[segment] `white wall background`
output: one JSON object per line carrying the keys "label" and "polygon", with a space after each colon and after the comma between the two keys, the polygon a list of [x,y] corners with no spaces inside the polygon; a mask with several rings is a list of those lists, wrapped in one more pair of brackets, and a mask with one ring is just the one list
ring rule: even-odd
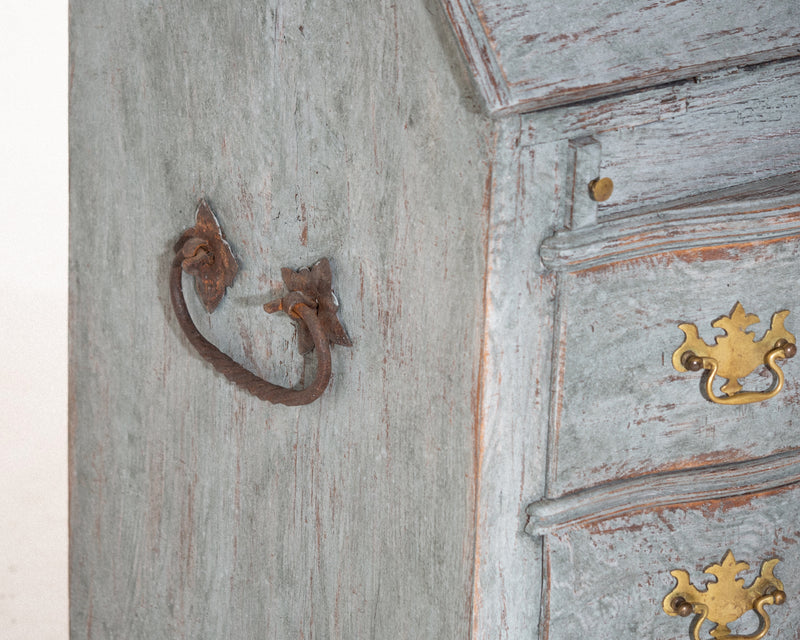
{"label": "white wall background", "polygon": [[0,514],[0,640],[61,640],[68,637],[67,574],[67,207],[67,98],[68,84],[67,33],[67,0],[4,0],[0,4],[0,23],[4,32],[0,42],[0,205],[0,258]]}

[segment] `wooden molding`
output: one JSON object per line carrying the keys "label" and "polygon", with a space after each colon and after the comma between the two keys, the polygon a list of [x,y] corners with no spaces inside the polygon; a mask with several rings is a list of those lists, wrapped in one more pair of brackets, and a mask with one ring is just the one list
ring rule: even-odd
{"label": "wooden molding", "polygon": [[510,102],[508,87],[492,46],[480,18],[471,0],[444,0],[445,9],[468,65],[490,112],[495,112]]}
{"label": "wooden molding", "polygon": [[540,257],[545,267],[557,271],[578,271],[616,262],[658,254],[696,248],[763,241],[800,234],[800,193],[797,189],[800,172],[716,193],[704,194],[701,199],[678,201],[652,211],[645,211],[572,231],[559,231],[544,241],[540,248]]}
{"label": "wooden molding", "polygon": [[800,451],[796,449],[747,462],[725,464],[693,470],[686,470],[652,474],[642,477],[611,482],[571,493],[555,499],[544,499],[530,504],[526,509],[529,519],[525,529],[530,535],[541,535],[557,529],[576,526],[607,519],[642,510],[757,493],[790,485],[800,482]]}
{"label": "wooden molding", "polygon": [[443,0],[450,21],[490,112],[496,114],[529,112],[670,83],[721,69],[758,64],[797,56],[798,36],[795,4],[787,1],[758,4],[745,13],[725,11],[722,0],[686,5],[634,1],[534,4],[521,0]]}

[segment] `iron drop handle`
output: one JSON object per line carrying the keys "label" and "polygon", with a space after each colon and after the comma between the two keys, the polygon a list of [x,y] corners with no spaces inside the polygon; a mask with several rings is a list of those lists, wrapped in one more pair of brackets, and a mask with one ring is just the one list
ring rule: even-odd
{"label": "iron drop handle", "polygon": [[273,403],[294,406],[309,404],[321,396],[330,381],[331,373],[331,343],[347,346],[352,345],[337,317],[338,303],[331,287],[332,277],[329,261],[324,258],[311,267],[296,272],[286,268],[282,269],[282,277],[290,293],[263,306],[268,313],[282,311],[298,322],[299,352],[306,353],[313,349],[317,351],[318,363],[315,379],[304,389],[291,389],[268,382],[248,370],[207,340],[198,330],[191,317],[183,293],[182,272],[195,276],[197,292],[208,312],[212,313],[224,296],[227,287],[231,285],[239,268],[216,218],[205,200],[201,200],[198,206],[195,226],[185,231],[176,245],[170,275],[170,296],[177,320],[186,336],[201,356],[228,379],[258,398]]}

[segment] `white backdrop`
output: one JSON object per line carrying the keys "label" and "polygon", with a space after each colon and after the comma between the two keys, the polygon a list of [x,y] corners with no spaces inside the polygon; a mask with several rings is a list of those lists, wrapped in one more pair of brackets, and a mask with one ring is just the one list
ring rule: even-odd
{"label": "white backdrop", "polygon": [[0,5],[0,24],[4,30],[0,45],[0,131],[2,142],[0,157],[0,203],[2,207],[0,298],[0,496],[0,634],[2,640],[62,640],[68,638],[67,573],[67,225],[67,99],[68,93],[67,0],[4,0]]}

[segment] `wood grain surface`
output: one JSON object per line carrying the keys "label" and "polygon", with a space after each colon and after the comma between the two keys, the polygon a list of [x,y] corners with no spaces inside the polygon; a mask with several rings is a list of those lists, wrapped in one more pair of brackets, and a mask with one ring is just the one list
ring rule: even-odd
{"label": "wood grain surface", "polygon": [[[774,311],[797,306],[796,180],[779,165],[796,166],[797,129],[792,125],[796,63],[787,61],[747,72],[739,70],[704,80],[525,115],[501,120],[493,174],[481,404],[484,408],[480,444],[474,638],[680,638],[689,628],[670,629],[670,617],[659,620],[660,600],[670,587],[652,598],[640,590],[651,583],[632,578],[679,556],[689,563],[705,562],[705,532],[724,525],[698,523],[675,553],[666,553],[659,528],[636,556],[625,560],[631,545],[622,535],[599,579],[585,578],[581,562],[598,563],[592,542],[573,544],[575,524],[606,519],[619,507],[618,527],[637,531],[636,505],[648,521],[658,523],[668,491],[657,478],[676,477],[672,500],[702,523],[703,500],[721,497],[703,494],[695,505],[684,502],[719,464],[745,463],[725,478],[728,494],[742,490],[732,478],[758,467],[764,477],[739,477],[756,492],[797,482],[769,457],[797,445],[797,378],[790,372],[784,396],[766,404],[720,408],[701,398],[698,380],[672,370],[670,356],[684,338],[677,324],[695,321],[710,341],[710,322],[729,311],[737,299],[762,317],[759,336]],[[649,124],[704,137],[715,99],[724,113],[746,112],[761,100],[758,85],[782,84],[785,137],[758,134],[760,123],[744,126],[754,138],[753,157],[757,160],[780,148],[773,176],[768,161],[751,170],[743,147],[723,174],[716,169],[714,138],[733,151],[721,132],[710,137],[708,149],[689,153],[684,171],[705,171],[700,192],[678,188],[680,177],[664,176],[672,192],[656,181],[657,196],[614,214],[602,211],[615,203],[587,203],[573,196],[592,167],[602,175],[608,135],[646,136]],[[625,604],[607,626],[605,606],[585,605],[598,599],[598,583],[611,594],[623,584]],[[532,547],[509,533],[514,521],[526,523],[526,505],[542,505],[542,527],[531,521]],[[641,185],[653,166],[630,162],[619,179]],[[760,519],[749,528],[744,517],[730,538],[757,539]],[[547,532],[547,505],[560,512],[551,520],[565,531]],[[636,486],[641,491],[616,505],[617,491]],[[584,578],[596,586],[591,594],[579,584]],[[659,149],[642,146],[657,163]],[[769,380],[756,375],[750,384],[767,385]],[[560,544],[558,563],[553,560],[554,539]],[[775,526],[792,526],[792,514]],[[578,626],[560,621],[577,616]],[[783,546],[791,554],[794,537]],[[667,246],[652,246],[659,237]],[[720,559],[724,546],[709,561]]]}
{"label": "wood grain surface", "polygon": [[[71,635],[72,639],[367,638],[464,638],[469,635],[474,547],[474,431],[484,288],[488,125],[474,113],[443,13],[436,3],[141,2],[73,0],[71,8],[71,506]],[[174,319],[167,292],[171,247],[192,220],[199,197],[209,198],[241,267],[234,285],[211,317],[191,295],[193,315],[204,335],[236,359],[276,384],[300,384],[304,372],[292,323],[286,316],[265,314],[261,304],[282,294],[281,267],[299,268],[329,256],[343,321],[355,347],[334,349],[332,385],[316,404],[295,409],[266,404],[235,388],[194,353]]]}
{"label": "wood grain surface", "polygon": [[744,462],[715,465],[675,471],[641,477],[610,481],[585,490],[576,491],[556,499],[543,499],[529,505],[526,510],[529,517],[525,530],[532,535],[544,535],[558,529],[593,523],[659,508],[701,503],[733,497],[766,492],[800,483],[800,450],[793,450]]}
{"label": "wood grain surface", "polygon": [[[672,584],[667,570],[718,561],[727,547],[754,563],[771,553],[787,555],[786,575],[797,575],[797,491],[784,488],[778,459],[797,448],[798,362],[787,364],[787,389],[769,404],[720,408],[701,399],[696,378],[673,371],[669,357],[683,338],[677,324],[694,321],[709,340],[708,324],[740,302],[766,324],[773,311],[791,309],[786,328],[797,331],[797,189],[785,174],[799,171],[798,60],[705,74],[709,69],[796,54],[797,5],[781,1],[724,12],[715,0],[601,5],[563,3],[548,14],[529,3],[416,0],[409,2],[185,2],[71,0],[70,384],[71,638],[81,639],[355,638],[544,639],[684,637],[687,629],[657,608]],[[300,386],[313,372],[314,357],[299,356],[295,328],[287,316],[264,314],[262,304],[283,294],[280,267],[296,269],[328,256],[351,349],[333,348],[332,384],[315,404],[294,408],[265,404],[234,387],[195,354],[172,315],[167,283],[173,243],[189,225],[200,197],[208,198],[240,264],[237,280],[212,316],[190,295],[190,311],[201,332],[240,363],[275,384]],[[721,499],[718,493],[675,507],[691,480],[735,462],[759,495]],[[575,507],[553,527],[526,528],[529,504],[554,505]],[[448,16],[455,26],[490,108],[507,116],[493,121],[480,112]],[[523,115],[505,113],[666,82],[673,84]],[[593,203],[582,186],[602,172],[618,185],[610,201]],[[676,479],[672,503],[650,504],[652,474]],[[632,489],[642,509],[614,517],[617,481]],[[800,627],[796,613],[782,613],[784,628]],[[592,11],[607,12],[591,36]],[[649,250],[660,237],[672,243],[666,250]],[[524,75],[550,70],[551,80]]]}
{"label": "wood grain surface", "polygon": [[[560,294],[565,315],[554,403],[557,408],[550,439],[550,497],[612,479],[758,457],[800,445],[796,405],[800,383],[795,360],[786,361],[787,384],[782,394],[771,401],[727,408],[712,404],[701,396],[699,376],[676,372],[672,365],[671,356],[685,338],[678,325],[684,322],[695,323],[708,344],[722,331],[711,329],[711,322],[729,313],[738,300],[748,312],[758,315],[762,322],[753,328],[757,340],[763,336],[774,312],[789,308],[788,330],[797,330],[795,286],[800,247],[796,236],[781,240],[677,251],[616,263],[563,275]],[[770,386],[772,376],[761,368],[747,378],[747,389],[762,390]]]}
{"label": "wood grain surface", "polygon": [[799,173],[732,188],[709,192],[701,196],[667,204],[660,208],[573,230],[562,230],[547,238],[540,247],[540,258],[548,268],[573,272],[622,261],[689,249],[767,241],[796,236],[800,233],[800,190],[798,184]]}
{"label": "wood grain surface", "polygon": [[[541,640],[550,640],[597,636],[604,639],[657,638],[661,640],[684,640],[689,637],[690,618],[671,617],[662,610],[662,600],[676,584],[669,571],[685,568],[698,587],[713,577],[701,573],[705,567],[720,561],[729,548],[739,560],[750,563],[750,569],[739,577],[750,586],[764,560],[775,557],[782,558],[774,573],[794,596],[797,592],[797,576],[800,571],[800,556],[797,551],[800,538],[799,489],[795,487],[762,495],[689,503],[606,520],[600,523],[568,529],[546,537],[546,565],[549,599],[543,610]],[[773,624],[770,634],[777,638],[795,639],[800,625],[800,610],[787,604],[767,608]],[[733,632],[751,635],[758,626],[756,615],[745,615]],[[704,638],[713,625],[707,622],[703,629]]]}
{"label": "wood grain surface", "polygon": [[717,69],[759,63],[797,56],[800,39],[800,7],[791,0],[762,0],[738,5],[722,0],[630,0],[538,3],[532,0],[445,0],[453,27],[490,112],[526,112],[672,82]]}

